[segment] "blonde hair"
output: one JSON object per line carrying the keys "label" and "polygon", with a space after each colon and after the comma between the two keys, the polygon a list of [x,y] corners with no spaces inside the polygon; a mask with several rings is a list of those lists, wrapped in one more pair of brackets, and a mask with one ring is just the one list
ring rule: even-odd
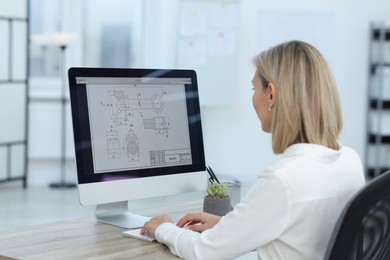
{"label": "blonde hair", "polygon": [[338,138],[342,128],[342,116],[339,97],[334,79],[325,59],[317,49],[307,43],[299,41],[290,41],[271,48],[261,53],[254,58],[254,63],[257,69],[257,73],[263,83],[264,88],[271,82],[275,87],[275,101],[271,123],[272,143],[274,153],[278,154],[283,152],[291,145],[295,143],[309,143],[322,145],[335,150],[339,149]]}

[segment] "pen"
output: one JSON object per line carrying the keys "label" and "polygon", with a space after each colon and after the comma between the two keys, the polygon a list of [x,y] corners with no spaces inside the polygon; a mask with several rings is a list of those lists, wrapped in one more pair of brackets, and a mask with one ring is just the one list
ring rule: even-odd
{"label": "pen", "polygon": [[210,166],[206,166],[206,169],[211,177],[209,180],[211,181],[209,182],[213,182],[216,181],[218,183],[220,183],[218,179],[214,173]]}
{"label": "pen", "polygon": [[208,179],[211,184],[213,184],[215,181],[207,165],[206,168],[206,169],[209,175],[210,175],[209,179]]}

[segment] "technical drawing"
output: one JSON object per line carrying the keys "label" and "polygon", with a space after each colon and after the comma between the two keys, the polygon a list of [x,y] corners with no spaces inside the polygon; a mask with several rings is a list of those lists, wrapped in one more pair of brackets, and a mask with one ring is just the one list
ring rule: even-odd
{"label": "technical drawing", "polygon": [[93,154],[97,173],[120,169],[142,169],[146,167],[161,167],[173,165],[189,165],[192,160],[188,124],[185,89],[183,85],[165,85],[152,83],[132,84],[118,82],[114,84],[105,83],[98,91],[95,86],[91,86],[87,93],[90,99],[88,104],[89,114],[91,118],[91,136],[93,136]]}
{"label": "technical drawing", "polygon": [[139,159],[139,148],[138,139],[135,133],[131,133],[127,135],[126,140],[126,146],[127,156],[130,162],[131,161],[138,161]]}
{"label": "technical drawing", "polygon": [[191,161],[191,157],[190,150],[188,149],[177,149],[173,150],[157,150],[151,151],[149,152],[150,160],[150,165],[153,166],[161,166],[174,165],[190,163]]}
{"label": "technical drawing", "polygon": [[108,90],[108,105],[102,102],[101,104],[110,108],[110,116],[112,121],[118,126],[123,125],[127,125],[131,118],[136,116],[143,117],[145,112],[152,111],[157,114],[161,113],[164,109],[164,101],[163,97],[164,93],[162,86],[152,86],[144,87],[130,86],[128,87],[114,87],[113,86],[114,90]]}
{"label": "technical drawing", "polygon": [[[162,86],[144,86],[140,87],[136,85],[128,86],[113,86],[107,90],[108,98],[108,102],[101,102],[102,105],[110,110],[110,118],[112,123],[111,128],[115,130],[124,131],[115,127],[121,127],[126,126],[130,133],[124,135],[112,131],[107,133],[107,151],[109,159],[120,159],[122,156],[121,152],[123,152],[123,156],[127,157],[130,162],[135,161],[139,161],[139,147],[138,138],[134,131],[134,126],[140,125],[142,121],[145,129],[151,129],[155,131],[156,135],[162,134],[168,137],[168,131],[170,128],[169,117],[155,117],[147,119],[143,119],[144,115],[160,114],[164,109],[164,103],[163,96],[165,93]],[[123,145],[119,144],[122,139]]]}
{"label": "technical drawing", "polygon": [[127,121],[127,117],[125,113],[126,112],[126,108],[130,106],[129,105],[127,98],[126,100],[124,96],[124,91],[119,90],[117,91],[109,91],[109,105],[111,112],[111,120],[112,120],[118,125],[126,124],[123,122]]}
{"label": "technical drawing", "polygon": [[107,132],[107,149],[108,159],[120,159],[121,157],[120,139],[119,138],[118,132],[114,132],[110,131],[111,132]]}
{"label": "technical drawing", "polygon": [[153,95],[151,98],[151,101],[152,109],[155,113],[159,113],[163,110],[164,106],[164,101],[163,101],[161,96],[157,95]]}
{"label": "technical drawing", "polygon": [[143,119],[144,129],[151,129],[155,130],[156,134],[166,134],[164,135],[168,136],[168,131],[170,128],[169,117],[153,117],[155,118]]}

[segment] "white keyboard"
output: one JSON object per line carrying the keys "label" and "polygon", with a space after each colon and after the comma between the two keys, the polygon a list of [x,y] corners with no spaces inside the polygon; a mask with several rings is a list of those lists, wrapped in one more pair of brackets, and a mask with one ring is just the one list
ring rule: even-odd
{"label": "white keyboard", "polygon": [[122,232],[122,236],[139,239],[141,240],[148,241],[152,242],[152,241],[156,240],[155,237],[154,237],[148,233],[142,234],[140,232],[141,228],[136,228],[138,229],[133,229],[126,231]]}

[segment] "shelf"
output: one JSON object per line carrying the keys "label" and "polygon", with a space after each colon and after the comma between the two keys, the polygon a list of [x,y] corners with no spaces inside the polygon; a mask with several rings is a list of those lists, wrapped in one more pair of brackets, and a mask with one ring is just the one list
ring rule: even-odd
{"label": "shelf", "polygon": [[[378,100],[376,99],[371,99],[370,102],[370,108],[373,109],[377,109],[378,107]],[[383,100],[382,103],[382,108],[385,109],[390,109],[390,100]]]}
{"label": "shelf", "polygon": [[371,75],[375,75],[376,71],[376,68],[381,67],[389,67],[390,69],[390,63],[373,63],[372,62],[370,71]]}
{"label": "shelf", "polygon": [[[375,174],[375,170],[377,169],[370,167],[367,170],[367,176],[371,178],[373,178],[378,177]],[[379,169],[380,174],[381,174],[389,170],[390,170],[390,168],[383,168],[383,167]]]}
{"label": "shelf", "polygon": [[[371,32],[373,33],[372,38],[374,40],[379,40],[380,36],[380,29],[375,29]],[[390,30],[386,29],[385,32],[385,40],[387,41],[389,40],[390,42]]]}
{"label": "shelf", "polygon": [[381,63],[375,62],[370,65],[374,68],[379,66],[390,67],[390,63],[387,62],[383,63]]}
{"label": "shelf", "polygon": [[[390,110],[390,98],[387,94],[390,87],[388,80],[390,69],[390,59],[388,49],[390,46],[390,27],[384,25],[382,22],[381,25],[372,24],[370,31],[370,54],[368,70],[369,75],[368,88],[370,92],[374,92],[374,85],[376,88],[381,87],[380,91],[375,91],[382,94],[378,95],[368,95],[368,104],[366,122],[368,126],[374,122],[381,123],[377,125],[376,129],[387,129],[387,125],[381,125],[384,124],[389,124],[388,117]],[[389,155],[386,151],[390,146],[390,134],[387,130],[384,134],[381,130],[377,133],[368,131],[365,142],[366,146],[365,157],[365,175],[367,179],[373,179],[390,169]],[[378,152],[378,154],[369,154],[372,148],[374,152]],[[381,162],[380,165],[377,157],[379,157]],[[382,164],[382,162],[386,162],[386,164]]]}
{"label": "shelf", "polygon": [[[390,135],[382,135],[380,139],[380,143],[385,144],[390,144]],[[374,144],[375,144],[376,140],[376,135],[374,134],[369,134],[369,143]]]}

